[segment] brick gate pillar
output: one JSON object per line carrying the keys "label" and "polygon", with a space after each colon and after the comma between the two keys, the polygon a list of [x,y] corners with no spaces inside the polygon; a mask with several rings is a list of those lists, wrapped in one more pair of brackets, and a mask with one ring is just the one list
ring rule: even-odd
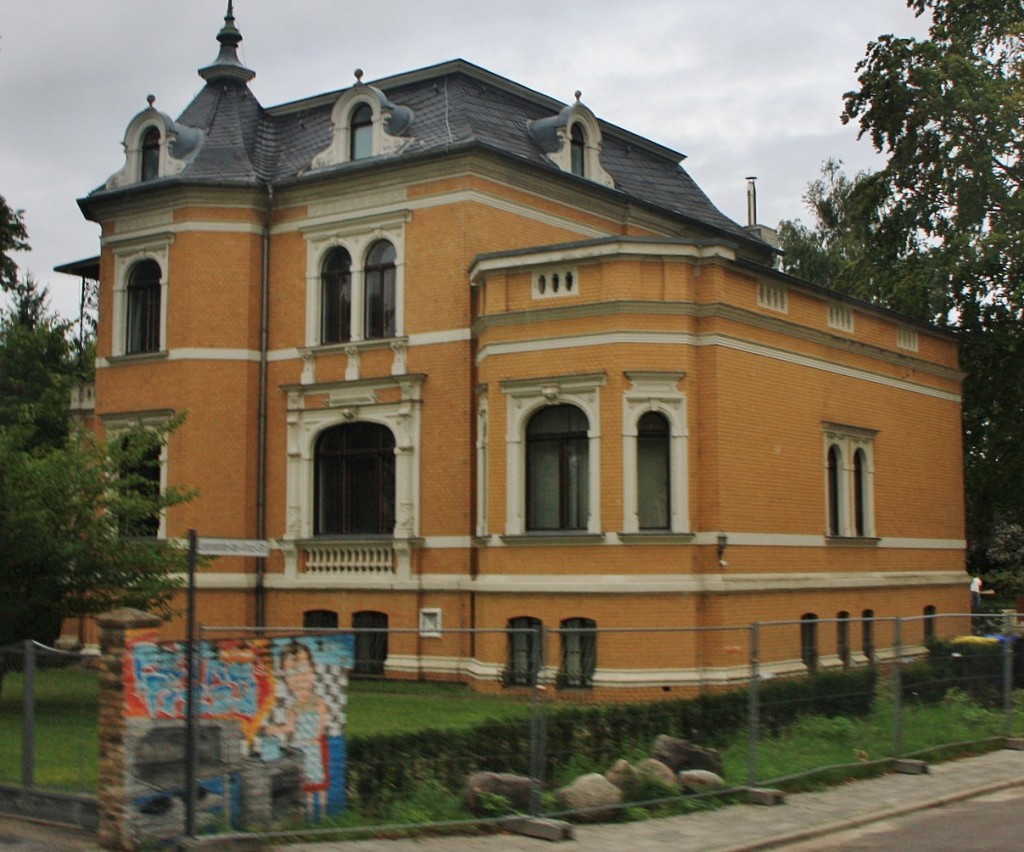
{"label": "brick gate pillar", "polygon": [[101,848],[115,850],[138,850],[139,842],[129,831],[127,815],[127,774],[125,744],[127,723],[125,709],[123,667],[125,651],[125,638],[128,631],[158,627],[163,621],[158,617],[132,608],[121,608],[97,616],[96,620],[100,628],[100,645],[101,649],[98,705],[99,727],[98,801],[99,805],[99,822],[98,837]]}

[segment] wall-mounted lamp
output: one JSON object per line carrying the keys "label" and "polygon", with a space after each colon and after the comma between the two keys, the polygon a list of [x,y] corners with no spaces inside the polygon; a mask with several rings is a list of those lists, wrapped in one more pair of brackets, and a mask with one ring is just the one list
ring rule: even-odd
{"label": "wall-mounted lamp", "polygon": [[728,536],[723,532],[718,534],[717,539],[717,552],[719,567],[726,568],[728,563],[724,560],[724,553],[728,544]]}

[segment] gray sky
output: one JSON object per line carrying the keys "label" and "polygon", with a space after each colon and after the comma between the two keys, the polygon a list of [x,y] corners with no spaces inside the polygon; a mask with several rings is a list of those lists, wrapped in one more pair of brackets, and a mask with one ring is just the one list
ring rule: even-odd
{"label": "gray sky", "polygon": [[[840,157],[849,173],[881,165],[867,140],[857,141],[855,127],[841,125],[842,95],[856,85],[855,68],[869,41],[884,33],[923,36],[927,23],[914,17],[902,0],[709,0],[381,0],[365,3],[330,0],[235,0],[236,23],[243,35],[241,58],[257,74],[250,87],[265,108],[352,84],[354,68],[363,68],[366,82],[460,57],[567,103],[577,88],[598,117],[686,154],[684,167],[727,216],[746,221],[745,176],[758,175],[759,221],[774,226],[782,218],[808,218],[800,197],[826,157]],[[98,226],[83,219],[75,202],[124,165],[121,143],[125,127],[153,93],[159,109],[176,117],[203,86],[196,69],[214,61],[227,0],[0,0],[0,193],[12,208],[23,209],[33,251],[13,255],[19,266],[50,286],[52,306],[71,316],[77,315],[77,280],[52,272],[54,265],[98,254]]]}

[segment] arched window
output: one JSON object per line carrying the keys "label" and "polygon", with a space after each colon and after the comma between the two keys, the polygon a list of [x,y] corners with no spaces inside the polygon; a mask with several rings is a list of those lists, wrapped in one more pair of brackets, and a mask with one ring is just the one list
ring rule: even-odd
{"label": "arched window", "polygon": [[144,260],[134,265],[129,274],[127,288],[127,319],[125,352],[130,354],[160,351],[161,268],[154,260]]}
{"label": "arched window", "polygon": [[865,609],[862,613],[862,652],[869,663],[874,663],[875,659],[874,616],[874,611],[871,609]]}
{"label": "arched window", "polygon": [[647,412],[639,420],[637,430],[637,500],[640,530],[668,530],[671,526],[671,499],[670,429],[667,417],[656,412]]}
{"label": "arched window", "polygon": [[542,624],[540,620],[532,617],[518,617],[507,620],[507,662],[504,680],[506,685],[532,685],[536,683],[541,664],[541,632]]}
{"label": "arched window", "polygon": [[386,613],[375,611],[358,611],[352,615],[352,627],[355,634],[355,640],[353,673],[363,675],[383,675],[385,671],[385,664],[388,654],[388,617]]}
{"label": "arched window", "polygon": [[313,629],[337,629],[339,624],[338,615],[336,611],[322,610],[308,610],[303,613],[303,627]]}
{"label": "arched window", "polygon": [[151,127],[143,134],[141,149],[141,172],[140,177],[141,181],[150,181],[159,177],[160,144],[160,133],[156,127]]}
{"label": "arched window", "polygon": [[831,445],[828,450],[827,461],[828,517],[828,534],[832,536],[841,536],[841,457],[839,448],[835,445]]}
{"label": "arched window", "polygon": [[372,110],[369,104],[361,103],[353,109],[350,119],[350,159],[357,160],[370,157],[372,153],[372,141],[373,121]]}
{"label": "arched window", "polygon": [[850,663],[849,615],[849,611],[840,611],[837,615],[837,654],[844,667],[848,667]]}
{"label": "arched window", "polygon": [[801,658],[808,670],[815,671],[817,667],[818,656],[817,643],[817,615],[813,613],[808,613],[801,616],[800,630],[801,646]]}
{"label": "arched window", "polygon": [[367,256],[364,275],[365,285],[365,339],[394,337],[395,333],[396,271],[396,254],[394,246],[389,241],[381,240],[372,246]]}
{"label": "arched window", "polygon": [[527,427],[527,495],[527,529],[533,531],[586,530],[589,518],[589,481],[588,420],[583,411],[572,405],[559,405],[543,409],[532,417]]}
{"label": "arched window", "polygon": [[352,290],[351,257],[344,248],[337,247],[330,250],[324,260],[321,272],[321,343],[334,343],[350,341],[350,329]]}
{"label": "arched window", "polygon": [[572,618],[561,621],[560,629],[562,645],[561,666],[559,674],[559,684],[566,687],[591,687],[596,666],[596,621],[586,618]]}
{"label": "arched window", "polygon": [[314,535],[393,535],[395,520],[395,441],[391,430],[379,424],[361,422],[340,425],[324,432],[317,440],[315,450],[315,504]]}
{"label": "arched window", "polygon": [[586,160],[586,140],[584,131],[580,122],[576,122],[571,125],[570,134],[570,159],[571,173],[581,177],[586,177],[586,170],[585,166]]}
{"label": "arched window", "polygon": [[923,620],[923,638],[925,643],[928,644],[935,642],[936,638],[936,628],[935,623],[937,610],[934,605],[926,605],[923,610],[924,619]]}
{"label": "arched window", "polygon": [[865,504],[866,474],[866,458],[863,449],[857,449],[854,454],[853,478],[854,524],[855,535],[863,537],[866,533],[866,508]]}

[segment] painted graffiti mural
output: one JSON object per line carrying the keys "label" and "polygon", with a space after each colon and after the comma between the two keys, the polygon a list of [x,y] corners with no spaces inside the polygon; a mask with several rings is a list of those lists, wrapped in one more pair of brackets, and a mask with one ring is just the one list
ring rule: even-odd
{"label": "painted graffiti mural", "polygon": [[[196,684],[199,826],[253,829],[314,818],[341,811],[345,805],[345,724],[347,673],[353,666],[353,638],[342,634],[218,640],[199,643]],[[183,642],[159,642],[156,630],[128,631],[124,661],[125,712],[128,722],[127,761],[134,827],[139,836],[155,839],[170,838],[181,832],[184,802],[185,724],[187,709],[187,648]]]}

